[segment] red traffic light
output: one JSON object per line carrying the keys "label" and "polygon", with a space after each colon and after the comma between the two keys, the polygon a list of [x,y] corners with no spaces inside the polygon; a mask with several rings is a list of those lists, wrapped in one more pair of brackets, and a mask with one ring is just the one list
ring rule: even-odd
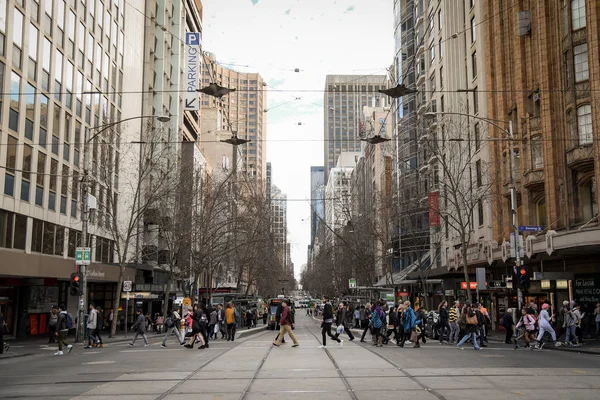
{"label": "red traffic light", "polygon": [[72,282],[79,282],[80,278],[78,275],[74,275],[76,276],[73,276],[72,280],[74,281]]}
{"label": "red traffic light", "polygon": [[525,275],[527,274],[527,270],[523,268],[522,267],[519,271],[520,276],[521,275]]}

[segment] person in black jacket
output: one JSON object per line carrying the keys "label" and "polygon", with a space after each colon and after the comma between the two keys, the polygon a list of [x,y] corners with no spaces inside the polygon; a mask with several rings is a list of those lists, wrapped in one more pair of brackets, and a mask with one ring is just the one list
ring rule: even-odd
{"label": "person in black jacket", "polygon": [[[352,317],[348,318],[349,312],[349,306],[345,303],[341,303],[337,313],[337,323],[336,321],[337,326],[343,326],[344,330],[349,337],[349,340],[352,341],[354,340],[354,336],[349,328],[351,325]],[[339,333],[336,332],[335,338],[339,338]],[[350,321],[350,326],[348,322],[348,321]]]}
{"label": "person in black jacket", "polygon": [[342,341],[331,333],[331,328],[333,321],[333,308],[327,296],[324,296],[323,301],[324,306],[321,326],[322,328],[322,345],[318,348],[326,348],[326,336],[328,336],[342,345]]}
{"label": "person in black jacket", "polygon": [[506,344],[512,344],[512,337],[514,333],[513,327],[514,323],[512,315],[512,309],[508,308],[510,309],[507,309],[501,321],[501,325],[505,328],[506,332],[505,341]]}
{"label": "person in black jacket", "polygon": [[370,322],[372,310],[371,309],[371,304],[367,303],[365,307],[365,322],[366,322],[361,338],[360,342],[365,342],[364,337],[365,339],[366,332],[370,330],[371,326]]}
{"label": "person in black jacket", "polygon": [[442,301],[438,308],[438,315],[439,321],[438,319],[439,333],[439,340],[440,344],[444,344],[444,338],[446,333],[450,334],[449,316],[449,312],[447,308],[447,301]]}
{"label": "person in black jacket", "polygon": [[477,327],[477,332],[478,338],[480,345],[480,347],[487,347],[484,342],[485,335],[484,326],[485,322],[485,318],[479,309],[480,309],[481,305],[480,303],[476,303],[474,311],[477,317],[478,322]]}
{"label": "person in black jacket", "polygon": [[5,332],[5,322],[4,317],[0,310],[0,354],[3,354],[4,350],[4,341],[3,337]]}
{"label": "person in black jacket", "polygon": [[388,313],[388,328],[384,340],[386,345],[393,332],[394,338],[398,344],[400,342],[398,334],[397,308],[396,306],[392,306]]}

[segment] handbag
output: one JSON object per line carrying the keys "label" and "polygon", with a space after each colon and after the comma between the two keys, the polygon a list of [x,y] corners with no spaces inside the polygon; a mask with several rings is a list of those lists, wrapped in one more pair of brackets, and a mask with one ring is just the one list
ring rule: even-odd
{"label": "handbag", "polygon": [[219,325],[217,324],[215,325],[213,330],[215,334],[219,333]]}
{"label": "handbag", "polygon": [[411,342],[416,343],[418,339],[418,335],[415,329],[411,334],[410,339]]}
{"label": "handbag", "polygon": [[476,314],[472,316],[469,316],[468,313],[465,317],[466,323],[468,325],[477,325],[478,323],[478,319]]}

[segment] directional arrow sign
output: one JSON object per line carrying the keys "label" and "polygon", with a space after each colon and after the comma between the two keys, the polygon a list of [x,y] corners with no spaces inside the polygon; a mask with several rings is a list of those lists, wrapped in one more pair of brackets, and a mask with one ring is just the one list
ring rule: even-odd
{"label": "directional arrow sign", "polygon": [[201,34],[198,32],[188,32],[186,35],[185,58],[185,68],[184,79],[183,79],[185,91],[184,96],[184,110],[199,110],[198,95],[197,91],[199,79],[199,58],[201,54],[200,44],[201,38]]}
{"label": "directional arrow sign", "polygon": [[87,247],[77,247],[76,250],[76,265],[90,265],[91,259],[91,248]]}

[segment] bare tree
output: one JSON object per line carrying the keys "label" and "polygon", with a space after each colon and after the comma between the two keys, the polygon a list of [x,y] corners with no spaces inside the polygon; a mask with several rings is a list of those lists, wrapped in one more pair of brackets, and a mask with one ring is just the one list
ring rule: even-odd
{"label": "bare tree", "polygon": [[[152,122],[146,124],[139,143],[121,144],[117,151],[102,151],[101,162],[99,163],[100,175],[97,182],[100,192],[99,221],[102,221],[106,231],[114,242],[114,254],[120,267],[118,284],[116,288],[114,309],[118,310],[120,306],[122,287],[127,265],[138,260],[141,254],[141,246],[136,245],[142,238],[142,224],[151,219],[160,219],[159,211],[161,203],[172,196],[174,187],[170,184],[176,175],[176,151],[169,144],[167,134],[164,130],[156,128]],[[114,318],[111,328],[111,335],[115,335],[118,318]],[[119,176],[113,181],[113,169],[119,172]]]}

